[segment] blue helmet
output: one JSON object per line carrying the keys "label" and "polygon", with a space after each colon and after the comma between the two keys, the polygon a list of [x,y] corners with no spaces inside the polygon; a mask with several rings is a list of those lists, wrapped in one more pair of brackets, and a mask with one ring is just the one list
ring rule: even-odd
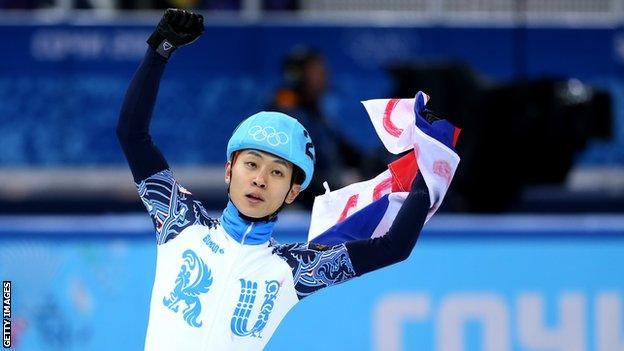
{"label": "blue helmet", "polygon": [[226,157],[230,161],[234,152],[245,149],[255,149],[270,153],[286,160],[299,167],[304,173],[305,177],[300,190],[307,188],[311,181],[314,172],[315,152],[313,143],[307,130],[295,119],[283,113],[263,111],[250,116],[238,125],[228,143]]}

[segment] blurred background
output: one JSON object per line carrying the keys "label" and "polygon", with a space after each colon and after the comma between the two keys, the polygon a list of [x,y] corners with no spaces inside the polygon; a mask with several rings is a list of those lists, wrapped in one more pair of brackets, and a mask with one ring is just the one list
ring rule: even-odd
{"label": "blurred background", "polygon": [[327,180],[332,189],[377,175],[394,158],[384,151],[359,101],[376,98],[411,98],[420,89],[432,96],[429,107],[463,129],[458,148],[462,161],[440,214],[427,225],[410,260],[320,293],[303,301],[290,312],[268,345],[267,350],[503,350],[624,351],[624,102],[624,0],[203,0],[0,0],[0,29],[3,45],[0,73],[0,278],[13,282],[12,347],[17,350],[142,350],[155,262],[154,233],[114,134],[116,121],[125,90],[148,45],[144,44],[166,7],[191,8],[205,15],[206,31],[198,41],[176,52],[166,67],[150,131],[181,183],[200,198],[213,215],[218,217],[227,200],[223,174],[226,142],[241,119],[263,109],[281,110],[299,118],[313,136],[319,157],[312,189],[282,215],[275,237],[280,242],[305,241],[313,197],[323,192],[322,181]]}

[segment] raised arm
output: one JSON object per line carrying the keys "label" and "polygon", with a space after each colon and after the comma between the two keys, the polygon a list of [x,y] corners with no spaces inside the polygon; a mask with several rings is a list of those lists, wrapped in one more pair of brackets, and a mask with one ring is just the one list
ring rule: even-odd
{"label": "raised arm", "polygon": [[400,209],[387,234],[381,237],[351,241],[345,243],[356,277],[407,259],[411,253],[417,241],[430,208],[430,200],[428,188],[420,172],[414,180],[409,194]]}
{"label": "raised arm", "polygon": [[176,48],[190,43],[198,38],[203,31],[203,16],[182,10],[168,9],[155,30],[148,40],[149,47],[144,58],[134,76],[126,93],[120,113],[116,130],[117,136],[132,172],[134,180],[138,183],[150,176],[169,168],[166,160],[154,144],[149,133],[149,126],[161,79],[166,64],[171,54]]}
{"label": "raised arm", "polygon": [[[424,223],[439,207],[452,180],[459,158],[454,148],[460,130],[446,120],[441,118],[426,108],[427,95],[419,91],[414,102],[415,129],[403,133],[410,136],[409,143],[414,144],[414,152],[390,164],[389,171],[392,175],[393,189],[410,189],[405,200],[401,203],[403,195],[397,196],[387,195],[367,205],[314,238],[314,242],[332,245],[344,242],[355,274],[360,275],[401,261],[408,258],[414,247]],[[397,213],[397,204],[401,205]]]}
{"label": "raised arm", "polygon": [[371,239],[356,240],[332,246],[314,243],[314,242],[282,245],[276,247],[275,253],[284,259],[292,268],[295,289],[300,300],[323,288],[344,282],[350,279],[401,261],[408,257],[414,247],[426,218],[430,205],[428,189],[420,174],[415,179],[411,190],[396,217],[389,231],[385,236]]}
{"label": "raised arm", "polygon": [[[393,183],[402,192],[409,191],[404,201],[403,194],[395,196],[387,194],[363,207],[315,237],[312,242],[277,246],[275,252],[289,263],[292,269],[295,288],[300,299],[310,295],[320,289],[346,281],[350,279],[404,260],[410,256],[428,217],[434,213],[440,205],[452,180],[459,158],[454,149],[459,130],[447,121],[439,118],[432,112],[425,109],[426,94],[418,92],[414,106],[415,112],[415,129],[411,131],[411,141],[414,146],[413,161],[405,157],[389,165]],[[335,197],[322,204],[336,204],[336,198],[347,199],[335,193]],[[332,215],[331,210],[323,209],[317,213]]]}
{"label": "raised arm", "polygon": [[155,52],[152,48],[148,48],[144,58],[130,83],[123,102],[116,129],[117,136],[130,167],[134,179],[137,183],[158,172],[169,168],[164,157],[154,144],[149,133],[149,126],[162,74],[167,60]]}
{"label": "raised arm", "polygon": [[216,222],[209,217],[200,202],[195,200],[190,192],[178,184],[164,157],[154,144],[149,133],[149,126],[160,82],[167,60],[176,48],[192,42],[203,32],[203,16],[180,10],[168,9],[155,30],[148,40],[149,47],[131,82],[123,102],[117,126],[117,135],[132,172],[141,199],[153,220],[158,244],[163,244],[176,237],[187,227],[194,224],[213,226]]}

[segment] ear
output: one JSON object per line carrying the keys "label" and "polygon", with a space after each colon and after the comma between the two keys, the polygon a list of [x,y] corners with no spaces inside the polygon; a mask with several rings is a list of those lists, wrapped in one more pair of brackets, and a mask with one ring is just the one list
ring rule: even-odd
{"label": "ear", "polygon": [[225,164],[225,174],[224,179],[226,184],[230,184],[231,176],[231,162],[229,161],[228,160]]}
{"label": "ear", "polygon": [[299,194],[301,191],[301,185],[297,184],[293,184],[285,200],[286,205],[287,204],[291,204]]}

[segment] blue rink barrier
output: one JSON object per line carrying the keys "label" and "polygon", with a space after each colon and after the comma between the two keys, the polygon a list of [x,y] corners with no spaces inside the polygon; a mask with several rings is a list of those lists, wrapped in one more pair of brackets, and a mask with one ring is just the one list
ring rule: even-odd
{"label": "blue rink barrier", "polygon": [[[407,261],[320,292],[304,300],[289,313],[267,346],[267,350],[369,350],[380,351],[409,350],[519,350],[620,351],[624,347],[624,216],[450,216],[436,216],[426,227],[413,253]],[[126,216],[64,217],[0,217],[0,279],[12,282],[12,341],[15,350],[143,350],[155,261],[155,242],[148,215]],[[284,242],[304,240],[309,219],[307,215],[290,213],[284,215],[276,231],[277,241]]]}

